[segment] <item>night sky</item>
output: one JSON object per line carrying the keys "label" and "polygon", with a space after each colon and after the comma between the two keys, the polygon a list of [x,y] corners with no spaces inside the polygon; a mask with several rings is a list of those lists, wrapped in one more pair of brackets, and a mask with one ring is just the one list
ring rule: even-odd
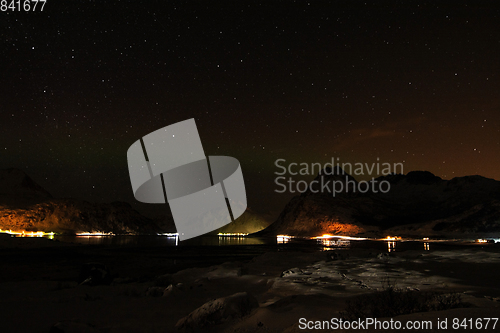
{"label": "night sky", "polygon": [[[230,155],[240,160],[247,188],[248,206],[258,211],[280,211],[293,194],[275,194],[276,158],[290,162],[324,163],[338,157],[343,162],[403,162],[405,173],[414,170],[428,170],[443,178],[477,174],[500,180],[500,7],[478,2],[457,2],[453,7],[440,2],[370,2],[338,1],[329,5],[322,1],[241,2],[175,1],[49,1],[42,12],[0,12],[0,110],[1,148],[0,168],[19,167],[56,197],[74,197],[96,202],[126,201],[134,204],[128,173],[126,154],[128,147],[139,138],[159,128],[195,117],[206,155]],[[147,215],[152,212],[147,205],[133,205]]]}

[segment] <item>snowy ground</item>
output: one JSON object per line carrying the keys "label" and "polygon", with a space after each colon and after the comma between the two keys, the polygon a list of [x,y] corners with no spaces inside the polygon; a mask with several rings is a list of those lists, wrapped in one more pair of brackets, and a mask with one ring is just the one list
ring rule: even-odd
{"label": "snowy ground", "polygon": [[[495,245],[460,247],[452,247],[448,250],[391,252],[378,252],[368,249],[359,249],[317,252],[273,251],[254,257],[250,256],[207,267],[188,268],[165,276],[173,256],[146,249],[126,249],[71,247],[36,249],[15,249],[5,246],[1,250],[0,279],[0,332],[49,332],[54,323],[65,332],[175,332],[178,321],[211,300],[241,292],[245,292],[257,301],[258,306],[250,306],[242,318],[222,318],[220,324],[193,328],[197,332],[299,332],[299,319],[326,320],[339,316],[339,312],[345,309],[346,301],[358,295],[368,294],[382,289],[388,280],[399,288],[410,290],[456,292],[461,294],[464,301],[471,303],[472,307],[400,316],[399,320],[429,319],[461,317],[475,318],[500,316],[500,288],[497,283],[500,270],[500,247]],[[75,283],[81,264],[97,259],[109,265],[120,274],[111,285],[88,286]],[[212,256],[226,259],[220,252]],[[207,305],[198,314],[209,311]],[[240,309],[229,309],[237,314]]]}

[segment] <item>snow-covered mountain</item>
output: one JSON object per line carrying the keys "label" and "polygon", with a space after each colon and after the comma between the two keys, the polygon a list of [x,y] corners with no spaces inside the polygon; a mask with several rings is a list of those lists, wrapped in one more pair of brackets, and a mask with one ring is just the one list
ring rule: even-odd
{"label": "snow-covered mountain", "polygon": [[[365,193],[352,190],[359,185],[350,175],[344,174],[341,168],[333,170],[327,168],[315,178],[308,190],[292,199],[286,206],[276,221],[261,234],[285,234],[297,236],[316,236],[324,234],[380,236],[393,235],[420,237],[455,237],[467,234],[478,235],[500,234],[500,182],[480,176],[457,177],[450,180],[444,180],[426,171],[414,171],[405,175],[393,174],[377,178],[378,185],[385,180],[384,190],[388,193],[369,191]],[[321,191],[318,186],[321,182],[342,181],[344,185],[350,184],[349,190],[333,194],[331,190]]]}
{"label": "snow-covered mountain", "polygon": [[[62,199],[54,198],[20,169],[5,169],[0,171],[0,229],[18,231],[39,231],[72,234],[86,232],[99,232],[121,234],[131,234],[175,232],[176,228],[172,216],[166,216],[150,219],[140,214],[127,203],[123,202],[103,203],[93,203],[81,200],[68,198]],[[213,232],[234,233],[249,233],[258,231],[268,226],[271,220],[269,216],[248,209],[245,213],[235,221]]]}
{"label": "snow-covered mountain", "polygon": [[71,234],[83,232],[110,232],[122,234],[129,234],[154,232],[159,229],[150,219],[143,216],[133,209],[128,203],[116,202],[107,204],[99,203],[91,203],[86,201],[74,199],[62,199],[54,198],[22,171],[17,169],[2,169],[0,173],[0,229],[18,231],[39,231]]}

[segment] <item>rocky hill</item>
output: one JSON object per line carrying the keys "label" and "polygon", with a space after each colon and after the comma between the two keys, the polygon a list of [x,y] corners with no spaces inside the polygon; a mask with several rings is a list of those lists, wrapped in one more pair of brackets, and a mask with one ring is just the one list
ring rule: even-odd
{"label": "rocky hill", "polygon": [[269,226],[273,222],[269,214],[263,214],[256,212],[249,208],[247,208],[245,212],[236,220],[217,230],[213,233],[254,233],[258,231],[262,230]]}
{"label": "rocky hill", "polygon": [[15,169],[0,170],[0,229],[18,231],[39,231],[72,234],[83,232],[110,232],[120,234],[130,234],[154,232],[158,231],[158,227],[149,219],[143,216],[133,209],[128,203],[118,202],[107,204],[95,203],[74,199],[58,199],[53,197],[21,170]]}
{"label": "rocky hill", "polygon": [[[417,237],[456,237],[500,234],[500,182],[479,176],[456,177],[450,180],[444,180],[427,171],[413,171],[406,175],[394,174],[377,178],[376,183],[384,182],[383,192],[371,189],[362,194],[359,190],[360,184],[341,169],[323,169],[305,192],[291,200],[274,223],[260,234],[285,234],[297,236],[318,236],[326,233],[330,234],[384,237],[390,235]],[[334,181],[342,182],[344,191],[332,192],[332,186],[321,188],[321,184]],[[365,190],[365,184],[361,184],[361,190]]]}
{"label": "rocky hill", "polygon": [[[100,232],[121,234],[157,233],[176,232],[175,224],[172,217],[167,215],[152,219],[143,216],[133,209],[128,203],[118,202],[103,204],[68,198],[64,199],[54,198],[22,171],[17,169],[0,170],[0,229],[18,231],[39,231],[72,234],[86,232]],[[235,221],[212,233],[252,233],[263,229],[271,223],[271,217],[248,209],[245,213]]]}
{"label": "rocky hill", "polygon": [[0,197],[4,200],[10,197],[17,200],[22,199],[26,200],[33,199],[37,200],[45,198],[53,198],[49,193],[36,183],[22,171],[18,169],[11,168],[9,169],[0,170]]}

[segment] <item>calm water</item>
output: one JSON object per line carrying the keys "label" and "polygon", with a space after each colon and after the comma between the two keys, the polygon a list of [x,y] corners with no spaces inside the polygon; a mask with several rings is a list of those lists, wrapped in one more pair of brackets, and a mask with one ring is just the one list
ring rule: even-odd
{"label": "calm water", "polygon": [[450,242],[398,241],[352,240],[324,239],[305,239],[295,238],[287,239],[267,237],[269,238],[245,237],[211,236],[202,236],[184,241],[179,241],[176,237],[160,236],[133,236],[119,235],[117,236],[54,236],[54,240],[71,243],[90,245],[121,246],[156,246],[179,247],[220,246],[233,246],[237,245],[248,246],[253,246],[274,247],[287,249],[304,248],[312,250],[324,251],[353,248],[371,248],[376,250],[389,252],[398,251],[413,250],[430,251],[444,248],[455,245],[471,244],[473,243],[461,241]]}
{"label": "calm water", "polygon": [[74,243],[92,245],[141,246],[212,246],[235,245],[259,245],[270,244],[270,239],[266,239],[245,237],[229,237],[207,236],[202,236],[184,241],[179,241],[177,237],[161,236],[151,236],[147,235],[141,236],[136,236],[119,235],[115,236],[54,236],[54,239],[63,242],[70,242]]}

